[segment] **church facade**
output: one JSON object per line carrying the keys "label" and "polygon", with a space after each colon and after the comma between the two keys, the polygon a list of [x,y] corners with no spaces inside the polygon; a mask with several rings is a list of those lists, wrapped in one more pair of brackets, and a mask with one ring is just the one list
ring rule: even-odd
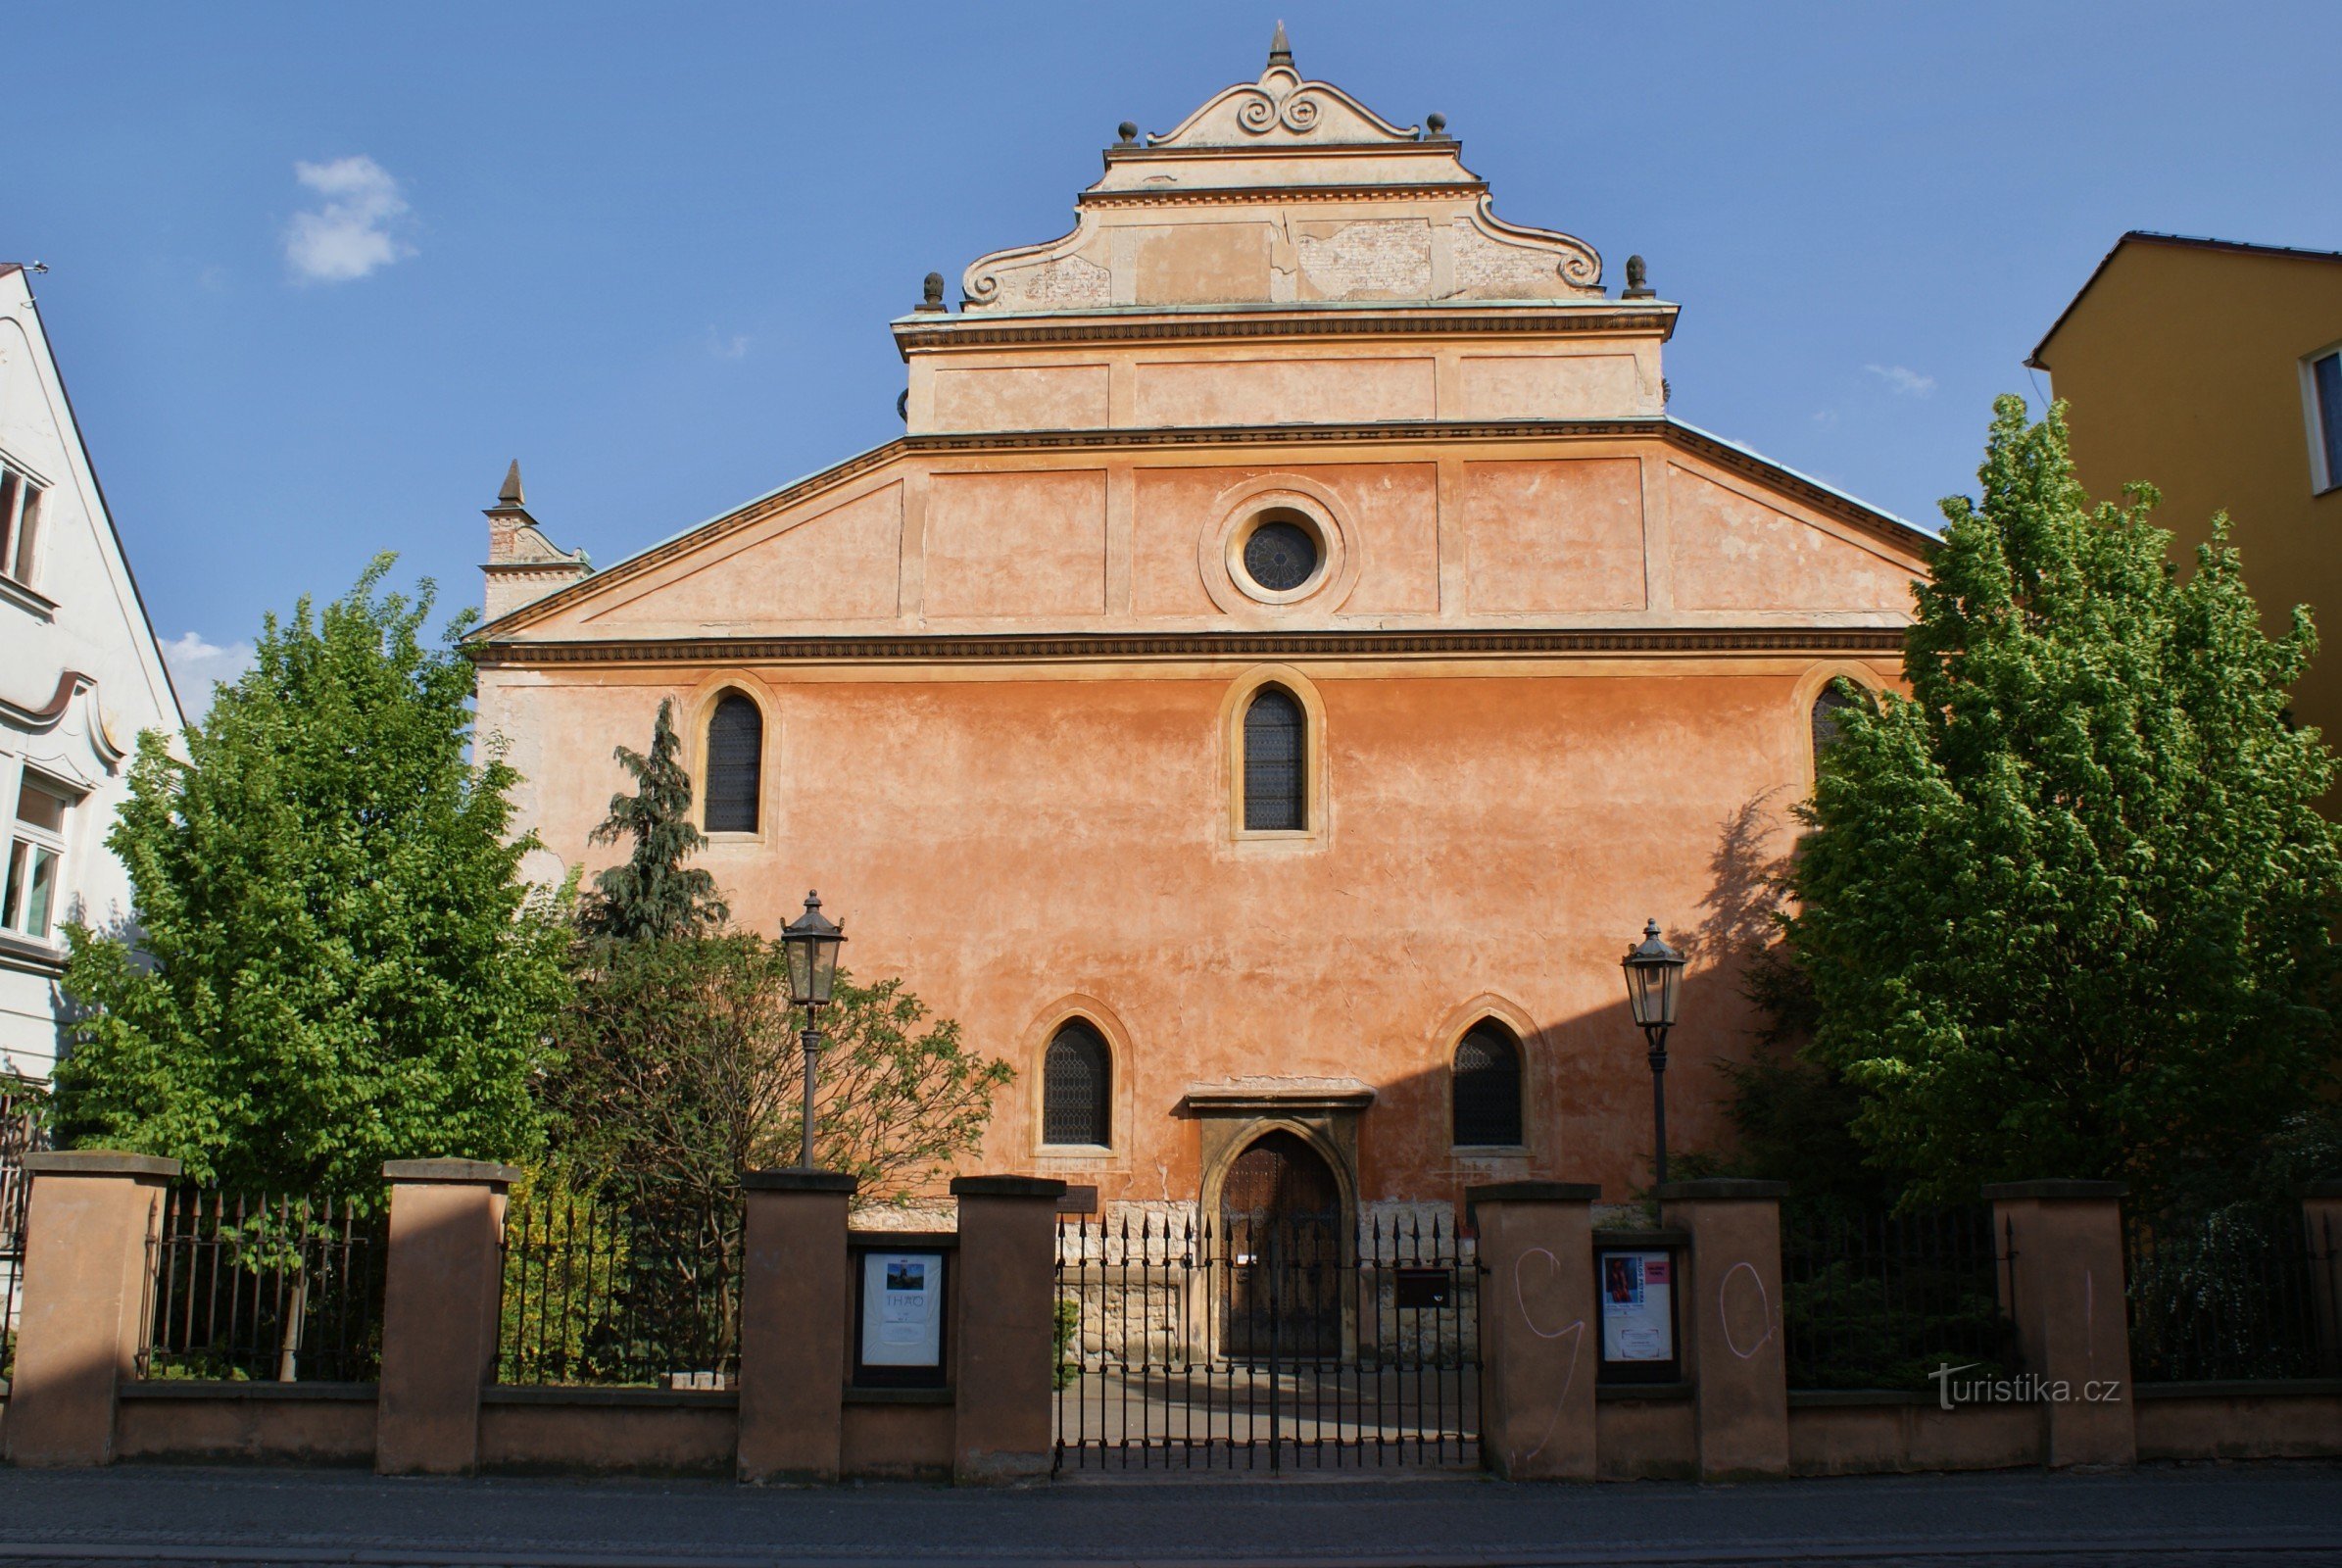
{"label": "church facade", "polygon": [[597,572],[549,542],[513,481],[489,514],[488,621],[476,634],[481,732],[506,738],[523,818],[566,868],[609,863],[587,838],[622,780],[610,748],[643,743],[661,699],[675,700],[710,845],[704,856],[743,923],[774,932],[817,886],[859,976],[894,975],[1015,1070],[974,1166],[1060,1177],[1117,1204],[1220,1207],[1263,1183],[1361,1216],[1504,1178],[1598,1180],[1615,1200],[1649,1181],[1650,1080],[1618,964],[1650,916],[1690,956],[1670,1072],[1673,1146],[1720,1141],[1718,1060],[1746,1054],[1751,1021],[1737,968],[1838,678],[1891,683],[1928,538],[1889,515],[1668,417],[1661,358],[1679,316],[1632,264],[1616,291],[1588,243],[1502,220],[1439,122],[1402,127],[1296,70],[1281,36],[1261,76],[1221,91],[1168,133],[1122,132],[1065,237],[986,255],[892,325],[907,373],[903,436]]}

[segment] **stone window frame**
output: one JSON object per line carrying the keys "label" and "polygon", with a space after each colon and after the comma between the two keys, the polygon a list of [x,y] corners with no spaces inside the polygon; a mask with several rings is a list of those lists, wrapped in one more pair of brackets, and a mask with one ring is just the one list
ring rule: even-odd
{"label": "stone window frame", "polygon": [[[703,677],[681,705],[687,726],[682,733],[684,765],[693,785],[692,816],[711,847],[761,845],[774,835],[776,814],[775,782],[780,745],[779,717],[769,689],[764,682],[746,670],[724,670]],[[718,705],[727,695],[744,695],[757,707],[762,723],[757,785],[757,828],[754,831],[707,831],[706,811],[708,776],[707,732]]]}
{"label": "stone window frame", "polygon": [[[1295,473],[1272,473],[1253,478],[1219,494],[1217,520],[1198,532],[1196,566],[1207,595],[1221,612],[1257,623],[1300,612],[1320,614],[1338,612],[1355,589],[1362,558],[1340,502],[1328,488]],[[1280,593],[1253,582],[1243,564],[1243,550],[1252,531],[1269,520],[1298,520],[1316,535],[1322,558],[1317,573],[1297,588]]]}
{"label": "stone window frame", "polygon": [[1825,661],[1810,667],[1795,684],[1793,700],[1800,772],[1798,782],[1803,796],[1810,797],[1818,779],[1817,760],[1812,739],[1814,709],[1831,682],[1842,677],[1875,696],[1885,692],[1887,684],[1871,666],[1844,661]]}
{"label": "stone window frame", "polygon": [[[1526,1008],[1505,995],[1486,991],[1447,1010],[1431,1036],[1426,1064],[1440,1080],[1439,1145],[1457,1165],[1519,1172],[1551,1153],[1553,1130],[1546,1127],[1548,1098],[1540,1089],[1537,1067],[1541,1032]],[[1459,1145],[1454,1143],[1454,1058],[1465,1037],[1484,1023],[1499,1024],[1512,1038],[1520,1058],[1520,1109],[1522,1141],[1517,1145]]]}
{"label": "stone window frame", "polygon": [[[1316,683],[1294,666],[1277,664],[1254,665],[1231,683],[1224,697],[1219,719],[1224,804],[1223,831],[1228,842],[1239,854],[1310,852],[1326,850],[1333,836],[1326,710]],[[1256,693],[1269,684],[1281,688],[1300,707],[1303,722],[1304,827],[1298,829],[1252,829],[1245,826],[1244,721]]]}
{"label": "stone window frame", "polygon": [[[1133,1124],[1132,1049],[1130,1034],[1117,1012],[1095,995],[1074,992],[1058,999],[1037,1013],[1025,1032],[1025,1070],[1021,1074],[1029,1125],[1028,1149],[1036,1164],[1054,1171],[1122,1170],[1129,1167]],[[1104,1145],[1053,1145],[1046,1142],[1046,1068],[1048,1052],[1062,1027],[1076,1019],[1090,1027],[1105,1045],[1108,1065],[1107,1129],[1110,1142]]]}

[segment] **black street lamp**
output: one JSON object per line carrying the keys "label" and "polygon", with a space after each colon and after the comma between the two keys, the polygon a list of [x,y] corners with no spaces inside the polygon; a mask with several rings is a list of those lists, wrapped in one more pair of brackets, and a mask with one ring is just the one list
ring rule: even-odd
{"label": "black street lamp", "polygon": [[1656,1186],[1667,1182],[1664,1079],[1667,1037],[1676,1020],[1681,974],[1686,962],[1683,955],[1664,941],[1655,918],[1647,921],[1643,941],[1629,951],[1622,960],[1634,1020],[1645,1033],[1653,1084]]}
{"label": "black street lamp", "polygon": [[818,892],[808,891],[802,915],[785,926],[780,934],[787,959],[792,1003],[806,1010],[806,1025],[801,1035],[804,1062],[801,1169],[813,1169],[815,1091],[818,1059],[823,1038],[817,1025],[818,1009],[831,1002],[839,948],[846,939],[840,927],[822,915]]}

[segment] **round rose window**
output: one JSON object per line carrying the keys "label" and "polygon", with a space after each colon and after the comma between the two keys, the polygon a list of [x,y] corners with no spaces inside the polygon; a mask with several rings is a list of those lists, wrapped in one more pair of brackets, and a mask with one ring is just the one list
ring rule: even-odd
{"label": "round rose window", "polygon": [[1317,573],[1323,557],[1314,532],[1297,522],[1276,517],[1258,524],[1245,541],[1242,556],[1246,573],[1259,588],[1274,593],[1287,593],[1302,587]]}

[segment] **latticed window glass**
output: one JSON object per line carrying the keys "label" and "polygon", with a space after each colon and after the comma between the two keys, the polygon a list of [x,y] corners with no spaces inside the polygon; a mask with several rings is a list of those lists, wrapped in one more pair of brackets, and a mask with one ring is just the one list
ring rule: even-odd
{"label": "latticed window glass", "polygon": [[1299,703],[1282,687],[1265,686],[1253,697],[1244,721],[1244,819],[1246,830],[1298,830],[1306,827],[1305,716]]}
{"label": "latticed window glass", "polygon": [[1093,1027],[1078,1019],[1064,1023],[1052,1040],[1046,1054],[1044,1072],[1044,1142],[1049,1145],[1110,1145],[1110,1055],[1104,1041]]}
{"label": "latticed window glass", "polygon": [[1491,1022],[1483,1022],[1467,1033],[1456,1049],[1453,1064],[1453,1143],[1457,1146],[1520,1146],[1523,1142],[1521,1052],[1509,1032]]}
{"label": "latticed window glass", "polygon": [[1816,698],[1811,710],[1811,741],[1813,756],[1816,760],[1837,740],[1840,732],[1840,714],[1854,706],[1857,700],[1841,691],[1834,679]]}
{"label": "latticed window glass", "polygon": [[731,692],[718,702],[708,723],[705,803],[705,830],[710,832],[753,832],[757,831],[761,776],[761,713],[753,699]]}
{"label": "latticed window glass", "polygon": [[1255,528],[1245,543],[1243,556],[1246,572],[1261,589],[1283,594],[1302,587],[1316,574],[1321,557],[1314,534],[1297,522],[1274,517]]}

